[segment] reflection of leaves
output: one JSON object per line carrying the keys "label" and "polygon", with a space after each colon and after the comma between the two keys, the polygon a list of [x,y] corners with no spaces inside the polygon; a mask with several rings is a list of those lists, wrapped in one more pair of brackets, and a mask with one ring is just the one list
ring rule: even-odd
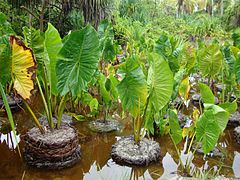
{"label": "reflection of leaves", "polygon": [[12,71],[14,82],[14,87],[18,93],[24,99],[29,99],[31,95],[31,91],[35,88],[34,87],[33,79],[35,75],[36,64],[32,50],[26,47],[21,40],[13,36],[10,36],[10,42],[12,49]]}

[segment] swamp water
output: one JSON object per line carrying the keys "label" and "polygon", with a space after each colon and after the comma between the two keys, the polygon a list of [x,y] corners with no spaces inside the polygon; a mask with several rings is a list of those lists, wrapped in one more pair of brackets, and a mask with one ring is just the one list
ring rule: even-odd
{"label": "swamp water", "polygon": [[[81,153],[81,160],[73,167],[61,170],[54,170],[38,169],[26,166],[19,156],[16,149],[13,152],[12,148],[16,148],[16,143],[13,138],[10,128],[5,128],[3,123],[1,128],[0,139],[0,180],[11,179],[22,179],[29,180],[48,179],[61,180],[59,179],[74,180],[82,179],[91,180],[97,180],[101,179],[108,180],[123,180],[132,178],[133,179],[170,179],[176,176],[178,169],[178,158],[173,144],[168,136],[164,136],[156,139],[157,142],[159,142],[161,150],[161,157],[159,162],[145,167],[134,167],[120,166],[113,162],[110,156],[112,146],[120,136],[130,135],[132,132],[131,122],[128,118],[121,121],[123,126],[123,130],[109,133],[102,133],[102,134],[91,132],[88,127],[88,121],[82,122],[76,122],[74,126],[78,129],[80,137]],[[236,178],[240,178],[240,145],[237,144],[233,136],[233,129],[227,129],[219,142],[223,149],[224,156],[212,158],[196,153],[193,161],[191,165],[191,168],[197,167],[203,170],[212,168],[217,171],[221,167],[220,173],[226,177]],[[14,118],[17,123],[18,139],[21,150],[22,148],[22,143],[20,140],[20,136],[25,133],[27,129],[32,127],[33,125],[30,115],[26,112],[22,111],[15,114]],[[35,110],[36,113],[40,113],[42,109],[41,105],[37,104]],[[187,156],[182,153],[182,158],[183,162],[187,160]],[[0,117],[0,123],[8,120],[4,117]],[[178,146],[182,149],[184,148],[184,143]],[[38,98],[33,102],[40,102]]]}

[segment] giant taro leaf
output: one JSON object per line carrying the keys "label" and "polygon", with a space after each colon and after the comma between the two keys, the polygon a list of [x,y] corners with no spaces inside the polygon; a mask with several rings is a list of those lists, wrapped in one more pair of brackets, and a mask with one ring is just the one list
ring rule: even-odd
{"label": "giant taro leaf", "polygon": [[196,132],[196,137],[197,141],[201,141],[202,143],[202,148],[205,154],[209,153],[215,146],[218,140],[219,136],[221,132],[219,128],[218,124],[215,120],[213,109],[212,111],[211,109],[204,112],[197,123]]}
{"label": "giant taro leaf", "polygon": [[149,94],[150,98],[149,101],[153,106],[156,112],[157,112],[165,106],[170,100],[173,90],[173,76],[172,72],[169,67],[167,62],[157,54],[150,54],[149,57],[150,63],[150,67],[148,71],[148,74],[147,83],[149,87]]}
{"label": "giant taro leaf", "polygon": [[72,32],[67,39],[59,53],[57,60],[57,64],[56,69],[58,80],[58,90],[61,95],[65,95],[66,93],[71,92],[75,96],[81,92],[82,90],[86,89],[88,82],[90,82],[95,71],[96,71],[98,62],[99,54],[99,41],[98,36],[96,32],[92,26],[88,26],[80,31]]}
{"label": "giant taro leaf", "polygon": [[222,66],[222,59],[223,57],[221,52],[218,46],[219,45],[213,44],[212,45],[204,47],[201,48],[198,53],[198,59],[199,69],[203,76],[209,76],[207,75],[213,76],[218,74]]}
{"label": "giant taro leaf", "polygon": [[120,71],[124,77],[123,79],[117,87],[121,101],[124,110],[128,110],[134,117],[136,117],[138,112],[138,105],[139,99],[142,106],[144,106],[146,101],[147,95],[147,85],[145,77],[143,72],[141,68],[137,62],[137,59],[130,57],[126,62],[121,65],[120,70]]}
{"label": "giant taro leaf", "polygon": [[13,36],[10,36],[10,42],[12,49],[12,73],[14,81],[14,87],[18,94],[24,99],[29,99],[31,95],[31,91],[32,89],[33,91],[34,87],[33,79],[35,75],[36,64],[34,56],[31,49],[26,47],[21,40]]}
{"label": "giant taro leaf", "polygon": [[221,132],[223,132],[227,125],[227,124],[229,117],[229,112],[228,112],[219,106],[218,105],[210,104],[204,104],[204,108],[207,110],[212,110],[214,115],[215,121],[217,124]]}
{"label": "giant taro leaf", "polygon": [[202,147],[205,154],[210,152],[215,146],[221,133],[223,132],[226,127],[229,117],[229,113],[220,107],[216,105],[212,104],[205,104],[204,103],[205,111],[201,116],[196,126],[196,137],[197,141],[201,141],[202,143]]}
{"label": "giant taro leaf", "polygon": [[60,36],[56,28],[49,23],[48,24],[48,28],[46,32],[45,33],[44,48],[45,60],[44,58],[45,66],[46,66],[49,80],[50,83],[51,91],[54,95],[57,95],[57,83],[56,70],[56,66],[57,56],[62,47],[62,41]]}

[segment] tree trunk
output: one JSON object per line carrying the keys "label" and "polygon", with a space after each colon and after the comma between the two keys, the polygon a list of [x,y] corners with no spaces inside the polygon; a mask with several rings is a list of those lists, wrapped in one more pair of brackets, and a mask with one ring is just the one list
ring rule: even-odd
{"label": "tree trunk", "polygon": [[225,15],[224,14],[224,4],[223,0],[221,0],[221,16]]}

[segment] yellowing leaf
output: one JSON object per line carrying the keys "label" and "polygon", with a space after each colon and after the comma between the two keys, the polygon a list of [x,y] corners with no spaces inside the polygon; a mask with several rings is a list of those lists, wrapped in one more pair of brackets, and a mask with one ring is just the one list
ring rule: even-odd
{"label": "yellowing leaf", "polygon": [[200,111],[199,113],[198,109],[194,109],[193,113],[192,114],[192,119],[194,124],[196,124],[197,121],[199,117]]}
{"label": "yellowing leaf", "polygon": [[31,92],[34,88],[33,77],[34,79],[35,74],[36,64],[34,56],[31,49],[26,47],[23,42],[19,39],[13,36],[10,36],[10,42],[12,49],[12,73],[14,81],[14,87],[18,94],[24,99],[30,99],[31,93]]}
{"label": "yellowing leaf", "polygon": [[183,79],[179,87],[179,95],[185,100],[189,99],[188,98],[189,93],[190,89],[189,77],[188,77],[184,79]]}

